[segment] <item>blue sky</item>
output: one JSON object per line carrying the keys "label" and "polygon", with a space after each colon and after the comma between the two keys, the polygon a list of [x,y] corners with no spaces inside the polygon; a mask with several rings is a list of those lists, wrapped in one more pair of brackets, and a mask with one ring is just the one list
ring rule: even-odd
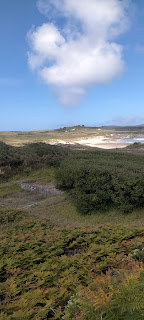
{"label": "blue sky", "polygon": [[[91,43],[101,35],[101,22],[99,18],[96,27],[91,22],[93,17],[87,17],[85,13],[81,16],[76,5],[72,8],[63,7],[63,13],[51,3],[51,0],[27,0],[23,1],[17,0],[1,0],[0,5],[0,111],[1,118],[0,125],[0,131],[31,130],[38,130],[62,127],[68,125],[82,124],[90,126],[117,124],[123,125],[144,123],[144,0],[132,1],[126,9],[126,19],[122,22],[125,30],[119,31],[123,26],[117,25],[117,35],[110,38],[105,34],[112,25],[106,25],[102,35],[106,44],[104,53],[101,58],[103,70],[99,70],[98,60],[91,60],[91,50],[97,51],[97,39],[94,45],[90,44],[89,50],[83,58],[78,47],[83,42],[87,52],[86,44],[90,43],[90,33],[94,35]],[[48,51],[41,40],[43,36],[47,39],[47,34],[52,33],[58,37],[60,43],[56,53]],[[123,48],[123,53],[114,53],[116,67],[114,68],[111,56],[113,52],[109,52],[110,58],[105,55],[112,41]],[[83,59],[89,64],[93,63],[95,73],[87,73],[82,64],[81,70],[78,66]],[[77,54],[73,62],[76,66],[76,73],[69,69],[68,58],[71,59],[73,52]],[[106,71],[110,60],[113,68]],[[34,65],[35,57],[38,61],[38,67]],[[74,34],[73,27],[76,20],[76,29]],[[120,0],[111,0],[118,4]],[[127,21],[130,23],[129,27],[125,26]],[[66,56],[63,60],[63,52],[66,52]],[[89,0],[89,3],[98,0]],[[93,32],[97,29],[97,35]],[[73,80],[76,74],[77,80]],[[50,46],[54,46],[51,41]],[[37,42],[39,47],[36,49]],[[43,62],[40,62],[42,56]],[[82,33],[79,37],[78,33]]]}

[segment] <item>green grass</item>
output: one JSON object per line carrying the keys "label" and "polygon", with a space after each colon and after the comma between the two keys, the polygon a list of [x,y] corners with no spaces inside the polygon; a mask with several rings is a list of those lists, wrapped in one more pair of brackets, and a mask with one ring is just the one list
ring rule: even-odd
{"label": "green grass", "polygon": [[111,225],[116,226],[120,225],[125,226],[129,226],[144,227],[144,209],[139,210],[135,210],[129,214],[125,214],[117,210],[110,210],[107,212],[96,211],[91,214],[87,215],[83,215],[78,212],[70,197],[65,194],[56,197],[52,197],[43,201],[39,203],[29,211],[32,216],[36,215],[37,216],[41,215],[44,219],[48,219],[51,223],[56,225],[65,227],[66,226],[74,226],[79,227],[83,226],[86,227],[90,227],[104,225]]}
{"label": "green grass", "polygon": [[28,191],[22,190],[16,183],[23,181],[36,184],[43,185],[47,184],[52,186],[54,183],[56,169],[52,168],[43,169],[33,170],[28,172],[21,175],[17,175],[11,179],[6,183],[0,185],[0,198],[8,203],[13,207],[18,207],[22,209],[25,207],[26,211],[32,218],[36,218],[40,216],[44,219],[55,225],[63,227],[70,226],[85,227],[89,226],[90,227],[104,225],[112,225],[116,226],[118,225],[127,226],[131,225],[132,226],[140,227],[144,226],[144,209],[136,210],[129,214],[123,214],[120,210],[112,209],[108,211],[103,212],[99,210],[95,211],[91,214],[85,215],[80,214],[76,208],[71,197],[65,192],[64,194],[47,198],[45,196]]}
{"label": "green grass", "polygon": [[26,170],[22,173],[16,175],[11,178],[11,176],[8,181],[10,182],[21,181],[23,180],[28,181],[45,184],[53,181],[53,182],[55,181],[55,177],[56,169],[52,167],[48,167],[50,168],[41,168],[36,170],[32,169],[24,169]]}
{"label": "green grass", "polygon": [[9,184],[4,185],[6,186],[0,185],[0,198],[3,198],[7,196],[12,195],[20,191],[21,191],[21,189],[18,185],[13,183],[14,184],[7,185]]}

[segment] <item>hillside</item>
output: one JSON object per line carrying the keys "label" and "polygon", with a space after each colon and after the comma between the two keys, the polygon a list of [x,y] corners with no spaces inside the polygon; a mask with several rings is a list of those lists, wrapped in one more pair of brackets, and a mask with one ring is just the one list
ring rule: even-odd
{"label": "hillside", "polygon": [[[116,144],[117,140],[121,139],[130,138],[139,138],[144,137],[144,126],[142,125],[140,126],[118,127],[117,126],[95,127],[88,127],[80,126],[66,127],[59,129],[53,130],[35,131],[23,132],[19,131],[15,132],[0,132],[0,140],[10,145],[17,146],[21,146],[27,143],[38,143],[42,142],[50,144],[70,144],[72,147],[72,144],[77,145],[81,148],[81,140],[84,141],[83,145],[86,145],[87,139],[96,139],[95,146],[103,147],[105,143],[109,143],[111,147],[120,147],[120,144]],[[125,146],[126,144],[121,142],[122,146]],[[116,143],[112,146],[113,142]]]}
{"label": "hillside", "polygon": [[[136,147],[131,145],[131,154],[124,149],[108,151],[99,149],[75,150],[59,146],[52,146],[42,143],[28,145],[21,147],[14,147],[0,143],[0,165],[1,169],[0,198],[1,247],[0,256],[0,295],[1,299],[0,314],[0,319],[5,320],[55,319],[76,320],[111,320],[143,319],[144,309],[143,287],[144,281],[144,246],[143,165],[143,153],[135,154]],[[118,200],[114,203],[108,202],[109,198]],[[130,201],[135,197],[135,202]]]}

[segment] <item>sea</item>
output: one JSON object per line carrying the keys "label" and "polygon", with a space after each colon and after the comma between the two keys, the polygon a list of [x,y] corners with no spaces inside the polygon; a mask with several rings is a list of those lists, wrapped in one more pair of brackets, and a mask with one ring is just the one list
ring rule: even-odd
{"label": "sea", "polygon": [[129,144],[138,143],[144,143],[144,137],[142,138],[128,138],[118,139],[117,142]]}

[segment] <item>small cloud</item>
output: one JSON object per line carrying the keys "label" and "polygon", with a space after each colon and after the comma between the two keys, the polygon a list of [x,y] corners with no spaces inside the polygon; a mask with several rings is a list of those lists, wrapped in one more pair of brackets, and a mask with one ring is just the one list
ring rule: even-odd
{"label": "small cloud", "polygon": [[106,125],[112,125],[127,126],[135,125],[144,124],[144,114],[140,115],[132,115],[128,117],[120,117],[122,116],[117,117],[106,123]]}
{"label": "small cloud", "polygon": [[[44,14],[48,18],[48,22],[43,24],[39,27],[33,28],[28,32],[27,38],[31,49],[28,54],[28,62],[31,69],[37,72],[41,79],[57,93],[59,101],[63,105],[73,105],[78,103],[83,97],[88,87],[95,84],[103,84],[113,80],[125,71],[125,63],[123,57],[123,47],[116,42],[116,38],[121,34],[127,31],[130,25],[129,17],[130,0],[78,0],[38,0],[37,5],[40,12]],[[57,25],[58,18],[62,17],[63,24],[61,30]]]}

